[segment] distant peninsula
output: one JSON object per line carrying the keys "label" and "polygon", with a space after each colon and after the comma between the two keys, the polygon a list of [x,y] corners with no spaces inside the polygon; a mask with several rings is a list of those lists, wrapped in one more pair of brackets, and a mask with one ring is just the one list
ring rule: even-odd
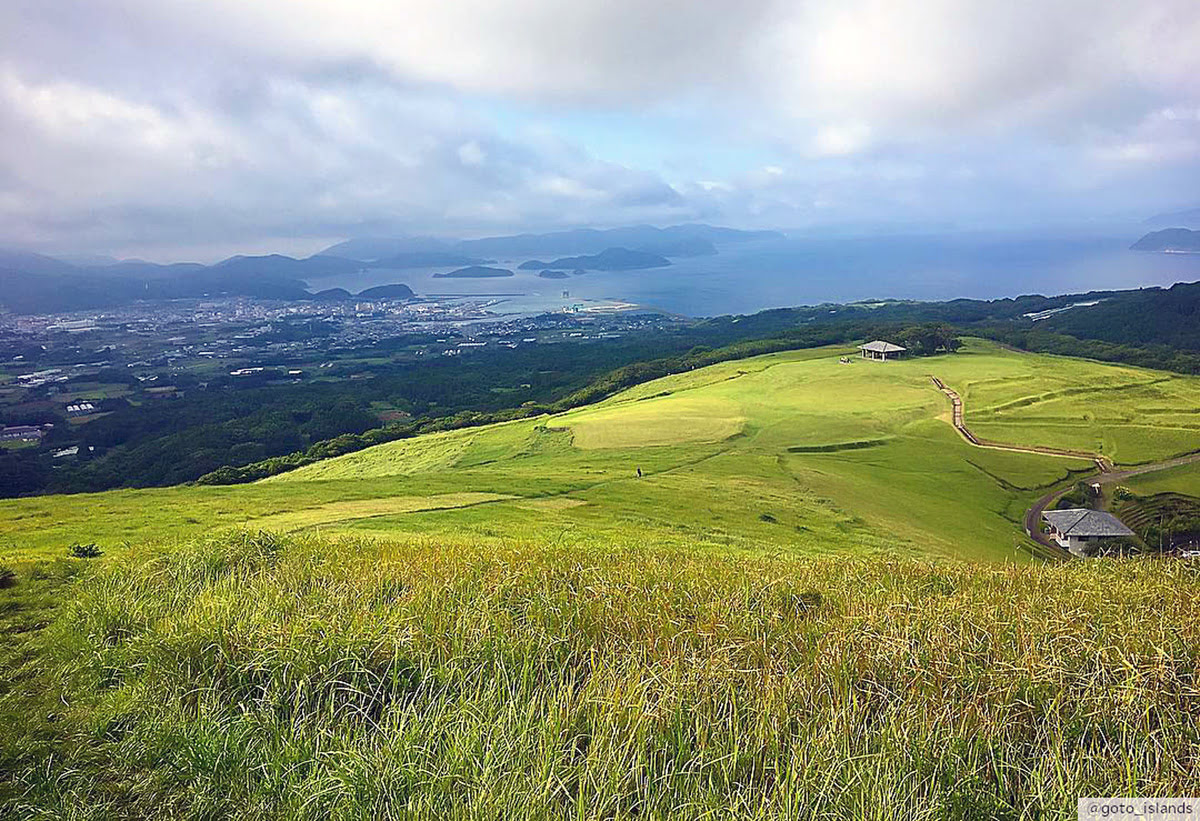
{"label": "distant peninsula", "polygon": [[1186,228],[1170,228],[1148,233],[1132,245],[1130,249],[1162,253],[1200,253],[1200,230],[1190,230]]}
{"label": "distant peninsula", "polygon": [[487,278],[510,277],[514,275],[511,270],[475,265],[455,270],[447,273],[439,273],[433,274],[434,278]]}
{"label": "distant peninsula", "polygon": [[544,262],[537,260],[529,260],[518,267],[523,270],[546,270],[571,269],[612,271],[631,270],[665,267],[671,265],[670,260],[657,254],[623,248],[609,248],[598,254],[592,255],[560,258],[551,262]]}

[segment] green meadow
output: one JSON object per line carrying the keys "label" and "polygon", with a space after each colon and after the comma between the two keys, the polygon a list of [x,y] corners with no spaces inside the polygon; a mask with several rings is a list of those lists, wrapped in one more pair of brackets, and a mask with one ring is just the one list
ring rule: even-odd
{"label": "green meadow", "polygon": [[[1120,466],[1153,462],[1200,449],[1200,379],[1076,359],[1018,353],[972,339],[957,354],[887,363],[838,361],[850,351],[828,348],[764,355],[667,377],[563,414],[400,440],[243,486],[136,490],[0,501],[0,563],[15,570],[15,585],[0,590],[0,721],[0,804],[21,816],[75,818],[1041,818],[1071,815],[1077,795],[1196,794],[1200,736],[1194,717],[1200,661],[1195,563],[1146,560],[1051,562],[1021,532],[1022,515],[1034,499],[1093,470],[1085,459],[972,447],[950,427],[950,404],[929,379],[934,374],[964,397],[967,423],[985,440],[1102,453]],[[1191,466],[1130,479],[1131,486],[1200,494],[1200,471]],[[97,543],[101,558],[69,559],[71,543]]]}
{"label": "green meadow", "polygon": [[371,535],[453,533],[553,535],[576,528],[618,535],[630,528],[671,539],[805,553],[882,551],[988,560],[1030,560],[1018,525],[1024,508],[1044,490],[1090,468],[1086,461],[975,448],[961,441],[947,423],[949,404],[928,380],[934,373],[965,397],[968,425],[989,440],[1099,452],[1121,464],[1139,464],[1200,448],[1200,380],[1134,368],[1010,352],[977,340],[955,355],[888,363],[839,363],[843,349],[804,350],[730,362],[646,383],[595,405],[555,416],[403,440],[316,464],[248,486],[131,490],[0,502],[0,561],[18,562],[56,555],[72,542],[96,542],[111,552],[146,543],[175,542],[229,528],[345,531]]}

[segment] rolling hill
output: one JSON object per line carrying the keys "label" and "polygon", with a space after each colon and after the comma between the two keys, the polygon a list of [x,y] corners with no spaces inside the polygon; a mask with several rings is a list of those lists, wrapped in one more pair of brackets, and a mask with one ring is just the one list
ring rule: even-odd
{"label": "rolling hill", "polygon": [[[949,425],[949,404],[929,379],[935,373],[964,398],[971,427],[998,441],[1102,451],[1118,464],[1138,464],[1200,447],[1200,378],[1016,351],[971,339],[960,353],[890,363],[841,362],[847,348],[809,349],[731,361],[653,381],[566,413],[391,442],[244,486],[175,488],[0,501],[0,560],[16,569],[0,595],[0,803],[46,812],[143,817],[460,817],[521,818],[868,817],[887,794],[890,818],[1065,817],[1080,795],[1184,795],[1200,785],[1192,760],[1200,614],[1193,563],[1158,561],[1048,562],[1020,532],[1022,511],[1048,488],[1068,485],[1091,468],[1085,459],[972,447]],[[66,545],[95,542],[102,557],[69,559]],[[1190,465],[1161,485],[1169,491],[1199,475]]]}
{"label": "rolling hill", "polygon": [[[319,463],[248,486],[189,487],[0,501],[0,532],[31,555],[76,539],[114,544],[205,533],[214,526],[248,524],[287,512],[291,529],[309,522],[372,534],[483,531],[499,533],[510,523],[528,532],[528,504],[547,506],[538,520],[548,533],[564,527],[617,534],[627,524],[642,532],[674,534],[695,542],[763,546],[803,553],[898,551],[911,555],[1029,561],[1021,548],[1020,513],[1041,490],[1089,466],[1083,461],[971,448],[944,421],[949,406],[928,378],[933,372],[964,396],[971,427],[985,439],[1102,453],[1118,464],[1134,465],[1198,449],[1200,434],[1193,408],[1200,403],[1200,379],[1068,358],[1013,353],[976,340],[960,354],[883,364],[839,364],[840,349],[823,348],[738,360],[646,383],[599,403],[558,415],[401,440]],[[370,499],[425,499],[463,493],[508,495],[466,507],[437,503],[440,512],[415,515],[372,512]]]}

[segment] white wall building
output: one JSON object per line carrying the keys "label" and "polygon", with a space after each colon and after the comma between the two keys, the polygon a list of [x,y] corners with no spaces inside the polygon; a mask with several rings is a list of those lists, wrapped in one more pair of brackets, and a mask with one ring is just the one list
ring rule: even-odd
{"label": "white wall building", "polygon": [[1101,540],[1132,537],[1136,534],[1112,514],[1102,511],[1087,509],[1067,509],[1061,510],[1043,511],[1043,518],[1048,524],[1051,537],[1060,545],[1075,555],[1082,556],[1087,555],[1089,546]]}

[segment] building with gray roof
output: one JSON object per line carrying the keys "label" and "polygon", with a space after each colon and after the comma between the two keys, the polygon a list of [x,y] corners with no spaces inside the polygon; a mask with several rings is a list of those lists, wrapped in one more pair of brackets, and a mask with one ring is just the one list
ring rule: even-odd
{"label": "building with gray roof", "polygon": [[1049,526],[1050,534],[1058,544],[1076,555],[1085,555],[1088,545],[1102,540],[1134,537],[1135,533],[1117,518],[1108,512],[1088,509],[1066,509],[1043,511],[1043,517]]}

